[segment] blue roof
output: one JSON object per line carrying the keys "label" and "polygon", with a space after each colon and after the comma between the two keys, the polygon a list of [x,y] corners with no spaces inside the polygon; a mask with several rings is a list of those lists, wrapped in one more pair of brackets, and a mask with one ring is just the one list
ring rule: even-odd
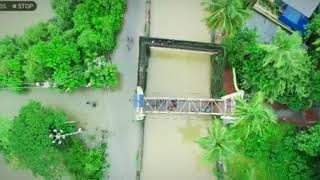
{"label": "blue roof", "polygon": [[306,28],[305,27],[309,22],[308,18],[298,11],[292,7],[288,5],[287,6],[284,10],[282,14],[279,18],[280,21],[288,26],[292,29],[304,33],[306,32]]}

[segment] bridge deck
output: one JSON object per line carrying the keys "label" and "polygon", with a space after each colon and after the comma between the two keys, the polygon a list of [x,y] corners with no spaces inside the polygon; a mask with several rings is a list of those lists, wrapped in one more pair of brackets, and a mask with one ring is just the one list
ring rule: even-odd
{"label": "bridge deck", "polygon": [[151,113],[161,113],[184,114],[194,114],[211,115],[215,115],[220,116],[229,114],[233,112],[234,108],[234,102],[229,99],[202,99],[182,98],[178,98],[158,97],[145,97],[144,102],[144,108],[143,110],[146,114]]}

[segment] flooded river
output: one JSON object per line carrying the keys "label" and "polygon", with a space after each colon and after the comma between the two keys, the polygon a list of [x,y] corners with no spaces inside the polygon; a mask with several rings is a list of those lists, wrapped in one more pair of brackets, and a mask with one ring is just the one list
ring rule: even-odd
{"label": "flooded river", "polygon": [[[210,121],[210,116],[153,114],[147,116],[145,122],[144,147],[142,180],[176,180],[180,179],[187,180],[210,180],[214,179],[210,166],[206,162],[202,160],[202,151],[194,141],[204,135]],[[152,48],[149,62],[147,88],[146,96],[153,97],[193,97],[210,98],[210,55],[180,50]],[[155,37],[197,41],[206,42],[210,42],[210,35],[205,25],[202,20],[203,16],[203,11],[201,5],[201,0],[177,0],[173,1],[167,0],[152,0],[151,13],[151,36]]]}

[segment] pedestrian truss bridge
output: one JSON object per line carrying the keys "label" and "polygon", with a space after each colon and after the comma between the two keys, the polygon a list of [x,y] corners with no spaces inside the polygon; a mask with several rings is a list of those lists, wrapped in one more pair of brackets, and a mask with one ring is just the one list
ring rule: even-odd
{"label": "pedestrian truss bridge", "polygon": [[220,99],[207,99],[185,98],[179,98],[159,97],[144,97],[144,113],[148,114],[161,113],[184,114],[192,114],[215,115],[222,115],[226,113],[231,113],[234,108],[234,103],[231,101],[227,101]]}
{"label": "pedestrian truss bridge", "polygon": [[199,115],[203,115],[220,116],[226,121],[234,119],[232,116],[236,106],[236,97],[243,97],[243,91],[237,92],[223,97],[219,99],[189,98],[167,97],[145,97],[143,94],[142,89],[138,87],[135,98],[136,114],[136,120],[143,120],[146,114],[180,114]]}

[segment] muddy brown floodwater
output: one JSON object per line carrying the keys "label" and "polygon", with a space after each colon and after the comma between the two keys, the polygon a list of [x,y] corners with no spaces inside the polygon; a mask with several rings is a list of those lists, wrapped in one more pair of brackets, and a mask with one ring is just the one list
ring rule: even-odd
{"label": "muddy brown floodwater", "polygon": [[[151,114],[146,117],[145,123],[144,148],[142,176],[142,180],[176,180],[180,179],[187,180],[210,180],[214,179],[211,169],[211,166],[202,159],[203,152],[195,142],[200,137],[206,135],[206,130],[210,122],[211,116],[183,115]],[[147,89],[146,96],[153,97],[183,97],[206,98],[210,98],[210,55],[188,51],[156,48],[152,48],[149,63]],[[202,20],[203,16],[203,11],[201,5],[201,0],[177,0],[173,1],[169,0],[152,0],[151,13],[151,36],[155,37],[206,42],[210,42],[210,36]]]}

